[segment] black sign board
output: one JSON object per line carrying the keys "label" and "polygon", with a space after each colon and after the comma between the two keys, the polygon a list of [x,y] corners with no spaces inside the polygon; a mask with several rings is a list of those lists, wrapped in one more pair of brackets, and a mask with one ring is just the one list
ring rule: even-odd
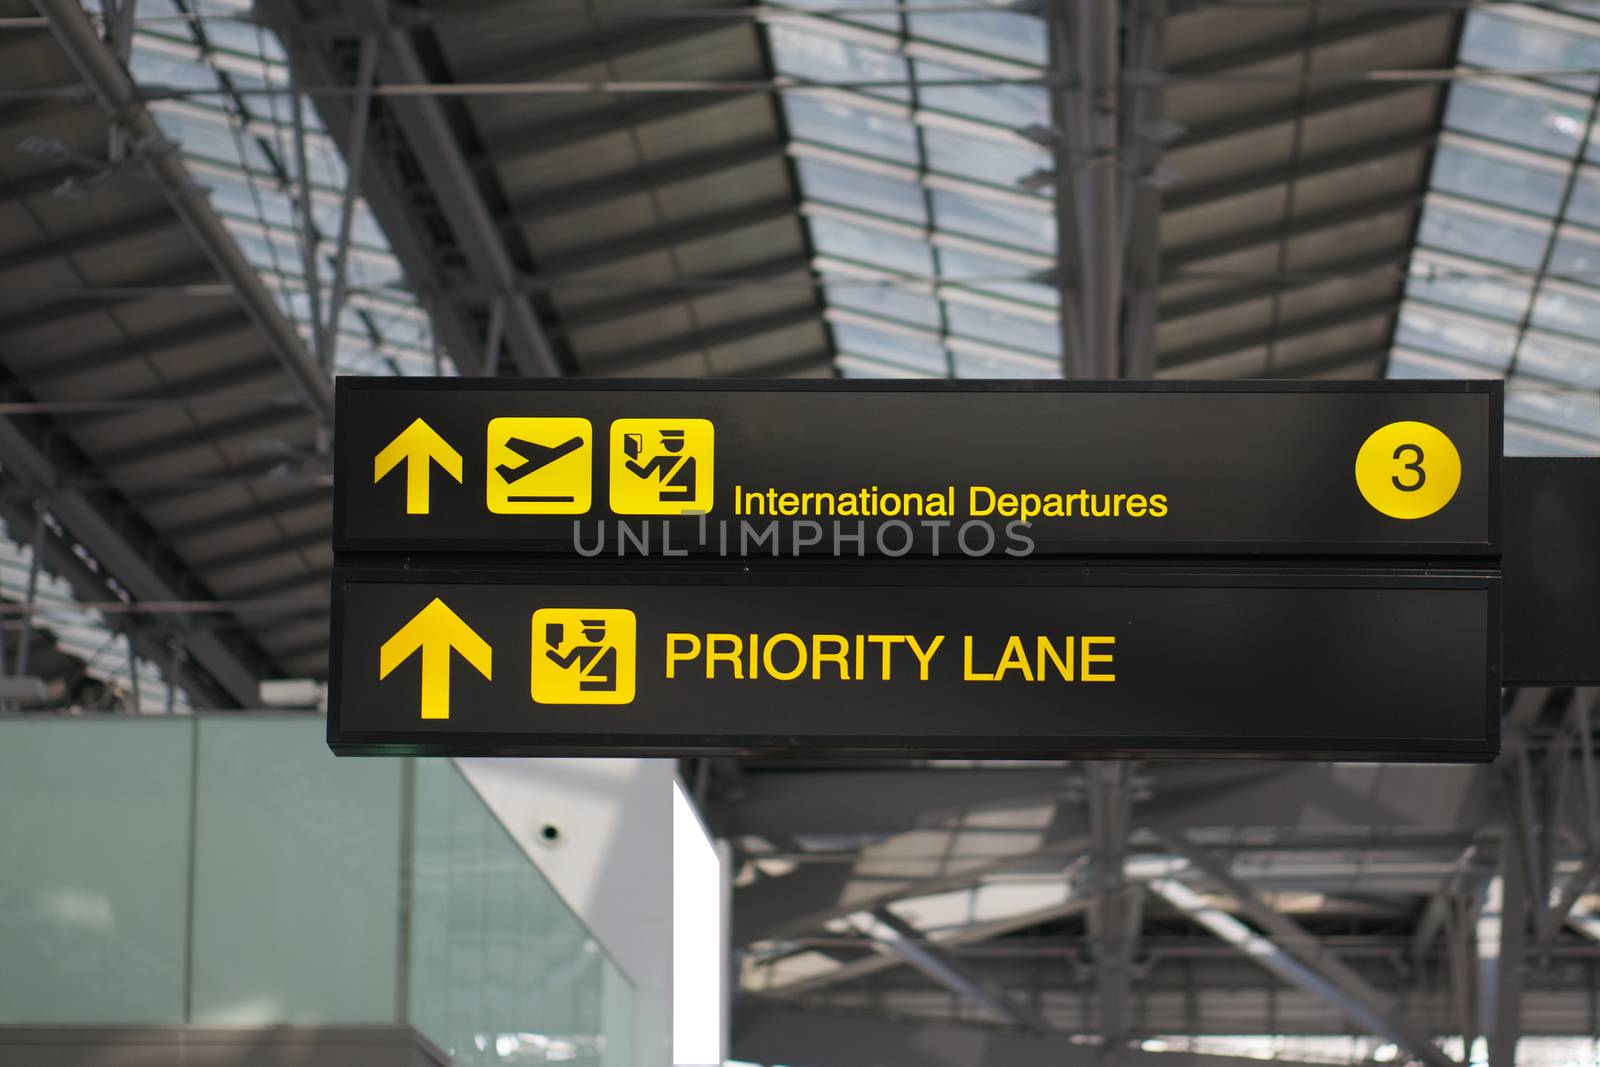
{"label": "black sign board", "polygon": [[1496,752],[1500,674],[1499,580],[1490,574],[1291,569],[1105,568],[957,563],[622,566],[598,563],[556,568],[436,571],[341,568],[335,572],[330,746],[340,753],[671,755],[742,754],[988,756],[1262,755],[1293,758],[1488,759]]}
{"label": "black sign board", "polygon": [[1499,382],[1198,383],[938,382],[634,382],[341,378],[338,385],[335,547],[340,553],[541,553],[712,555],[1171,556],[1482,558],[1498,554],[1501,397]]}

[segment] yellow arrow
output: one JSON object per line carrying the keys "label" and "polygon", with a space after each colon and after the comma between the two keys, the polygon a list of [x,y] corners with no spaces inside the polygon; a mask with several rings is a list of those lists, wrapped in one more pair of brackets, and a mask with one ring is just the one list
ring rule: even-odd
{"label": "yellow arrow", "polygon": [[407,462],[406,510],[408,514],[427,514],[429,510],[429,461],[437,463],[459,483],[463,477],[463,458],[421,418],[417,418],[375,457],[375,485],[403,461]]}
{"label": "yellow arrow", "polygon": [[487,679],[491,679],[492,648],[440,599],[435,598],[380,647],[380,682],[415,652],[421,649],[421,718],[426,719],[447,719],[449,714],[450,650],[454,649]]}

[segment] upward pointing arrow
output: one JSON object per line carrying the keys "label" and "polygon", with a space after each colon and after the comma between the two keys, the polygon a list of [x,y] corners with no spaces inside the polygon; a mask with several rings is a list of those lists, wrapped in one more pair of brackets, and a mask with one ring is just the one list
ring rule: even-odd
{"label": "upward pointing arrow", "polygon": [[421,418],[417,418],[378,453],[375,459],[374,483],[379,482],[403,461],[407,463],[406,510],[408,514],[427,514],[429,510],[429,485],[430,461],[436,463],[459,483],[463,477],[463,457]]}
{"label": "upward pointing arrow", "polygon": [[435,598],[380,647],[380,682],[415,652],[421,649],[421,718],[426,719],[445,719],[449,718],[450,650],[454,649],[487,679],[491,679],[492,648],[440,599]]}

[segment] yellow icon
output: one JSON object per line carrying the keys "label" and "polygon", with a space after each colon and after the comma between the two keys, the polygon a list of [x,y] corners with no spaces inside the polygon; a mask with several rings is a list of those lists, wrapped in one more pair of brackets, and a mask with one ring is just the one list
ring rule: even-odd
{"label": "yellow icon", "polygon": [[1383,426],[1368,437],[1359,450],[1355,463],[1355,478],[1360,491],[1369,504],[1382,514],[1399,519],[1412,520],[1432,515],[1448,504],[1457,491],[1461,478],[1461,460],[1455,445],[1444,433],[1429,424],[1413,421],[1399,421]]}
{"label": "yellow icon", "polygon": [[459,483],[463,477],[463,458],[421,418],[417,418],[375,456],[374,483],[379,482],[403,461],[407,464],[406,494],[406,510],[408,514],[429,514],[430,462],[436,463]]}
{"label": "yellow icon", "polygon": [[630,609],[592,609],[550,608],[537,610],[532,617],[532,652],[531,691],[534,702],[545,704],[623,704],[631,702],[635,696],[636,618]]}
{"label": "yellow icon", "polygon": [[612,423],[610,433],[610,506],[616,514],[670,515],[710,511],[713,491],[714,431],[712,423],[704,419],[618,419]]}
{"label": "yellow icon", "polygon": [[501,514],[581,514],[590,510],[592,493],[592,425],[588,419],[573,417],[504,417],[491,420],[487,431],[487,505],[490,512]]}
{"label": "yellow icon", "polygon": [[439,598],[435,598],[380,647],[380,682],[414,653],[421,649],[421,718],[426,719],[448,719],[450,704],[450,652],[453,648],[486,679],[491,679],[492,648]]}

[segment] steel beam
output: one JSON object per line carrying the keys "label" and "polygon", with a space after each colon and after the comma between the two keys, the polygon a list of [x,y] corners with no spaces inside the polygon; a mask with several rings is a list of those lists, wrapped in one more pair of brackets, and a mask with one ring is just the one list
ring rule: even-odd
{"label": "steel beam", "polygon": [[[394,114],[461,245],[470,269],[483,285],[506,302],[506,342],[517,372],[529,376],[559,376],[563,371],[529,299],[516,288],[518,273],[456,138],[441,101],[427,95],[390,100]],[[387,0],[348,0],[345,6],[358,19],[390,28],[380,35],[379,70],[382,82],[392,85],[422,85],[432,80],[405,30],[391,27]]]}
{"label": "steel beam", "polygon": [[[597,354],[587,361],[584,370],[604,375],[626,375],[667,359],[707,351],[715,347],[734,344],[772,332],[808,324],[821,326],[815,305],[809,302],[803,305],[775,310],[658,340],[635,349],[609,354]],[[716,373],[709,366],[707,376]]]}
{"label": "steel beam", "polygon": [[663,187],[716,175],[727,170],[762,162],[784,163],[786,156],[782,143],[763,137],[644,165],[617,175],[597,180],[589,179],[539,192],[510,204],[513,221],[525,217],[548,217],[592,208],[622,197],[649,193]]}
{"label": "steel beam", "polygon": [[[1141,379],[1153,377],[1156,369],[1155,337],[1161,270],[1159,227],[1163,191],[1155,173],[1162,157],[1163,143],[1160,134],[1164,112],[1164,92],[1160,87],[1148,85],[1132,91],[1121,136],[1132,166],[1123,179],[1123,208],[1126,213],[1124,263],[1127,303],[1120,326],[1121,369],[1123,377]],[[1130,68],[1155,71],[1164,67],[1167,0],[1130,0],[1127,7],[1129,20],[1127,35]]]}
{"label": "steel beam", "polygon": [[308,490],[301,490],[264,500],[253,500],[245,505],[223,511],[210,511],[195,519],[166,527],[162,532],[171,542],[180,542],[271,515],[290,513],[313,507],[331,509],[331,492],[325,486]]}
{"label": "steel beam", "polygon": [[1162,308],[1161,320],[1165,325],[1192,316],[1206,314],[1264,298],[1346,280],[1340,276],[1356,276],[1390,270],[1392,275],[1391,286],[1398,288],[1404,280],[1403,270],[1411,255],[1412,245],[1395,245],[1328,262],[1303,273],[1271,276],[1180,300],[1167,302]]}
{"label": "steel beam", "polygon": [[[184,658],[172,656],[172,648],[187,644],[188,633],[183,624],[168,617],[130,617],[136,652],[143,658],[162,665],[169,684],[186,691],[195,707],[202,708],[226,707],[236,703],[235,697],[220,686],[214,678]],[[107,573],[85,559],[73,543],[53,529],[46,527],[40,549],[40,562],[45,570],[65,581],[78,601],[111,601],[118,599],[118,588]],[[0,494],[0,516],[11,531],[25,528],[31,519],[26,502]],[[36,628],[30,644],[39,644],[43,639]]]}
{"label": "steel beam", "polygon": [[[489,132],[482,154],[472,161],[479,169],[516,161],[530,154],[553,152],[580,145],[586,141],[625,129],[631,124],[641,126],[685,117],[725,105],[734,97],[721,94],[670,94],[653,97],[631,98],[626,103],[551,119],[540,119],[527,124]],[[768,75],[762,70],[754,69],[730,76],[734,80],[757,80]],[[745,95],[762,95],[754,92]]]}
{"label": "steel beam", "polygon": [[658,229],[580,246],[560,255],[564,276],[595,272],[626,259],[668,249],[675,245],[732,233],[738,230],[786,219],[796,219],[796,203],[786,194],[780,198],[768,200],[731,210],[714,211],[686,219]]}
{"label": "steel beam", "polygon": [[1375,34],[1394,31],[1426,21],[1456,15],[1432,11],[1400,8],[1324,23],[1309,34],[1299,28],[1269,39],[1229,48],[1174,65],[1171,71],[1176,75],[1189,77],[1250,67],[1300,55],[1304,52],[1356,41]]}
{"label": "steel beam", "polygon": [[1357,1024],[1400,1045],[1429,1067],[1459,1067],[1432,1042],[1429,1035],[1392,1014],[1387,999],[1340,959],[1327,952],[1294,921],[1272,909],[1253,889],[1235,876],[1227,866],[1204,850],[1191,844],[1181,832],[1164,836],[1170,847],[1210,881],[1218,885],[1271,940],[1252,931],[1231,916],[1205,903],[1189,886],[1171,879],[1152,881],[1150,889],[1274,973],[1329,1000]]}
{"label": "steel beam", "polygon": [[[50,510],[73,539],[80,544],[132,600],[157,601],[209,599],[211,594],[164,546],[160,538],[116,494],[91,492],[69,487],[72,480],[88,472],[87,461],[76,454],[58,427],[48,420],[31,417],[0,418],[0,463],[16,480],[50,501]],[[257,703],[260,680],[273,674],[269,657],[255,647],[241,648],[210,633],[198,630],[181,635],[190,659],[215,679],[216,689],[243,707]]]}
{"label": "steel beam", "polygon": [[[1090,904],[1086,899],[1073,899],[1061,904],[1019,913],[1013,916],[974,924],[941,935],[934,943],[945,953],[954,953],[961,949],[982,944],[1015,932],[1083,913]],[[796,997],[810,994],[826,987],[856,980],[894,968],[901,963],[897,958],[876,954],[840,964],[831,970],[804,978],[791,984],[777,987],[772,991],[786,997]]]}
{"label": "steel beam", "polygon": [[1079,181],[1077,162],[1082,150],[1081,109],[1076,88],[1069,85],[1068,72],[1076,70],[1076,10],[1071,0],[1050,0],[1045,10],[1049,49],[1049,68],[1060,82],[1049,88],[1055,192],[1054,204],[1056,227],[1054,282],[1059,293],[1058,316],[1065,378],[1093,378],[1095,367],[1082,321],[1081,290],[1085,266],[1080,260],[1076,187]]}
{"label": "steel beam", "polygon": [[248,261],[186,167],[180,153],[166,139],[125,69],[98,33],[78,0],[34,0],[36,9],[48,20],[58,43],[85,80],[110,120],[125,130],[135,146],[142,146],[148,158],[148,170],[217,272],[234,288],[239,302],[265,338],[304,397],[310,409],[324,426],[330,424],[333,416],[332,384],[306,349],[294,324],[284,315],[254,266]]}
{"label": "steel beam", "polygon": [[[63,358],[43,362],[29,371],[29,382],[36,384],[93,373],[127,362],[146,359],[176,348],[213,343],[235,335],[253,331],[253,325],[235,309],[223,313],[123,339]],[[238,354],[238,346],[229,345],[229,354]],[[0,332],[5,324],[0,321]]]}
{"label": "steel beam", "polygon": [[1526,865],[1518,835],[1507,834],[1503,845],[1496,922],[1479,941],[1480,963],[1485,998],[1482,1019],[1488,1046],[1489,1067],[1515,1067],[1517,1044],[1521,1037],[1524,970],[1526,964],[1530,899]]}
{"label": "steel beam", "polygon": [[349,140],[343,149],[347,167],[346,183],[342,195],[332,274],[332,288],[325,322],[313,324],[321,330],[319,355],[330,374],[337,363],[337,347],[348,284],[348,265],[354,217],[368,145],[368,130],[372,108],[371,94],[376,73],[376,41],[370,34],[361,37],[356,79],[358,95],[353,105],[354,112]]}
{"label": "steel beam", "polygon": [[176,452],[222,442],[236,437],[275,430],[291,423],[306,421],[306,413],[297,406],[268,405],[261,408],[130,446],[117,449],[108,456],[105,464],[114,470],[158,459]]}
{"label": "steel beam", "polygon": [[691,19],[651,21],[620,27],[608,27],[588,39],[569,37],[544,48],[520,50],[512,60],[471,71],[471,80],[489,83],[544,80],[584,66],[598,66],[642,52],[698,43],[703,48],[707,42],[701,39],[718,36],[731,28],[728,24],[714,19]]}
{"label": "steel beam", "polygon": [[44,241],[0,254],[0,274],[7,274],[28,269],[57,258],[69,256],[123,241],[136,241],[164,230],[177,231],[177,221],[168,205],[160,204],[154,209],[110,223],[96,223],[76,233],[49,236]]}
{"label": "steel beam", "polygon": [[945,952],[907,922],[885,907],[872,910],[873,923],[868,932],[878,944],[935,981],[961,996],[975,1001],[997,1017],[1008,1020],[1031,1033],[1042,1034],[1050,1028],[1037,1014],[1019,1002],[996,983],[979,972],[964,961]]}
{"label": "steel beam", "polygon": [[1274,328],[1256,329],[1168,352],[1163,362],[1166,369],[1180,369],[1184,366],[1274,342],[1292,339],[1323,330],[1348,325],[1359,320],[1371,318],[1386,318],[1396,313],[1397,304],[1391,295],[1379,299],[1327,310],[1303,318],[1293,319]]}
{"label": "steel beam", "polygon": [[1220,119],[1194,125],[1179,135],[1170,146],[1173,152],[1211,145],[1218,141],[1258,132],[1279,125],[1367,104],[1392,100],[1408,93],[1435,92],[1438,87],[1401,82],[1397,83],[1372,83],[1338,87],[1309,95],[1302,102],[1297,96],[1281,104],[1252,108]]}
{"label": "steel beam", "polygon": [[1129,966],[1133,934],[1129,922],[1129,896],[1124,874],[1127,839],[1130,827],[1131,799],[1128,764],[1118,761],[1088,764],[1088,802],[1095,900],[1088,917],[1096,972],[1103,1046],[1111,1049],[1127,1037],[1126,1009],[1131,997]]}
{"label": "steel beam", "polygon": [[1197,185],[1183,185],[1165,195],[1164,209],[1168,213],[1194,209],[1287,183],[1320,176],[1384,159],[1422,153],[1437,141],[1438,130],[1430,125],[1380,138],[1361,141],[1313,155],[1303,156],[1296,162],[1279,164]]}
{"label": "steel beam", "polygon": [[[406,274],[406,282],[427,309],[436,344],[442,347],[462,374],[483,373],[478,361],[482,337],[463,307],[451,298],[456,264],[463,259],[447,226],[433,224],[437,208],[425,191],[402,186],[402,176],[418,169],[415,159],[400,141],[399,133],[388,129],[393,120],[385,105],[375,101],[366,152],[383,158],[383,165],[364,166],[359,188],[369,208],[381,226]],[[332,57],[308,35],[286,37],[283,42],[292,63],[307,70],[307,81],[319,84],[339,84],[343,75]],[[314,99],[324,126],[336,142],[351,148],[356,124],[356,104],[333,96]],[[257,0],[263,9],[279,9],[290,0]],[[377,111],[388,121],[380,123]]]}
{"label": "steel beam", "polygon": [[1266,224],[1228,233],[1168,250],[1164,258],[1165,280],[1180,280],[1185,267],[1198,262],[1230,256],[1246,250],[1369,220],[1376,216],[1402,210],[1416,210],[1423,203],[1423,192],[1408,188],[1400,191],[1384,193],[1327,209],[1301,214],[1287,222],[1275,220]]}
{"label": "steel beam", "polygon": [[[734,1021],[732,1058],[760,1064],[804,1064],[808,1067],[894,1067],[917,1064],[932,1067],[1259,1067],[1261,1060],[1180,1052],[1107,1051],[1062,1033],[1039,1037],[1002,1029],[931,1020],[890,1019],[806,1009],[749,997],[743,1000]],[[1309,1067],[1291,1060],[1277,1060],[1281,1067]]]}
{"label": "steel beam", "polygon": [[[243,549],[231,549],[227,552],[197,560],[196,566],[210,572],[219,572],[254,565],[279,556],[295,554],[307,549],[328,546],[332,540],[332,531],[328,528],[316,528],[299,533],[275,538],[261,545]],[[259,513],[271,514],[270,505],[263,505],[258,509]]]}

